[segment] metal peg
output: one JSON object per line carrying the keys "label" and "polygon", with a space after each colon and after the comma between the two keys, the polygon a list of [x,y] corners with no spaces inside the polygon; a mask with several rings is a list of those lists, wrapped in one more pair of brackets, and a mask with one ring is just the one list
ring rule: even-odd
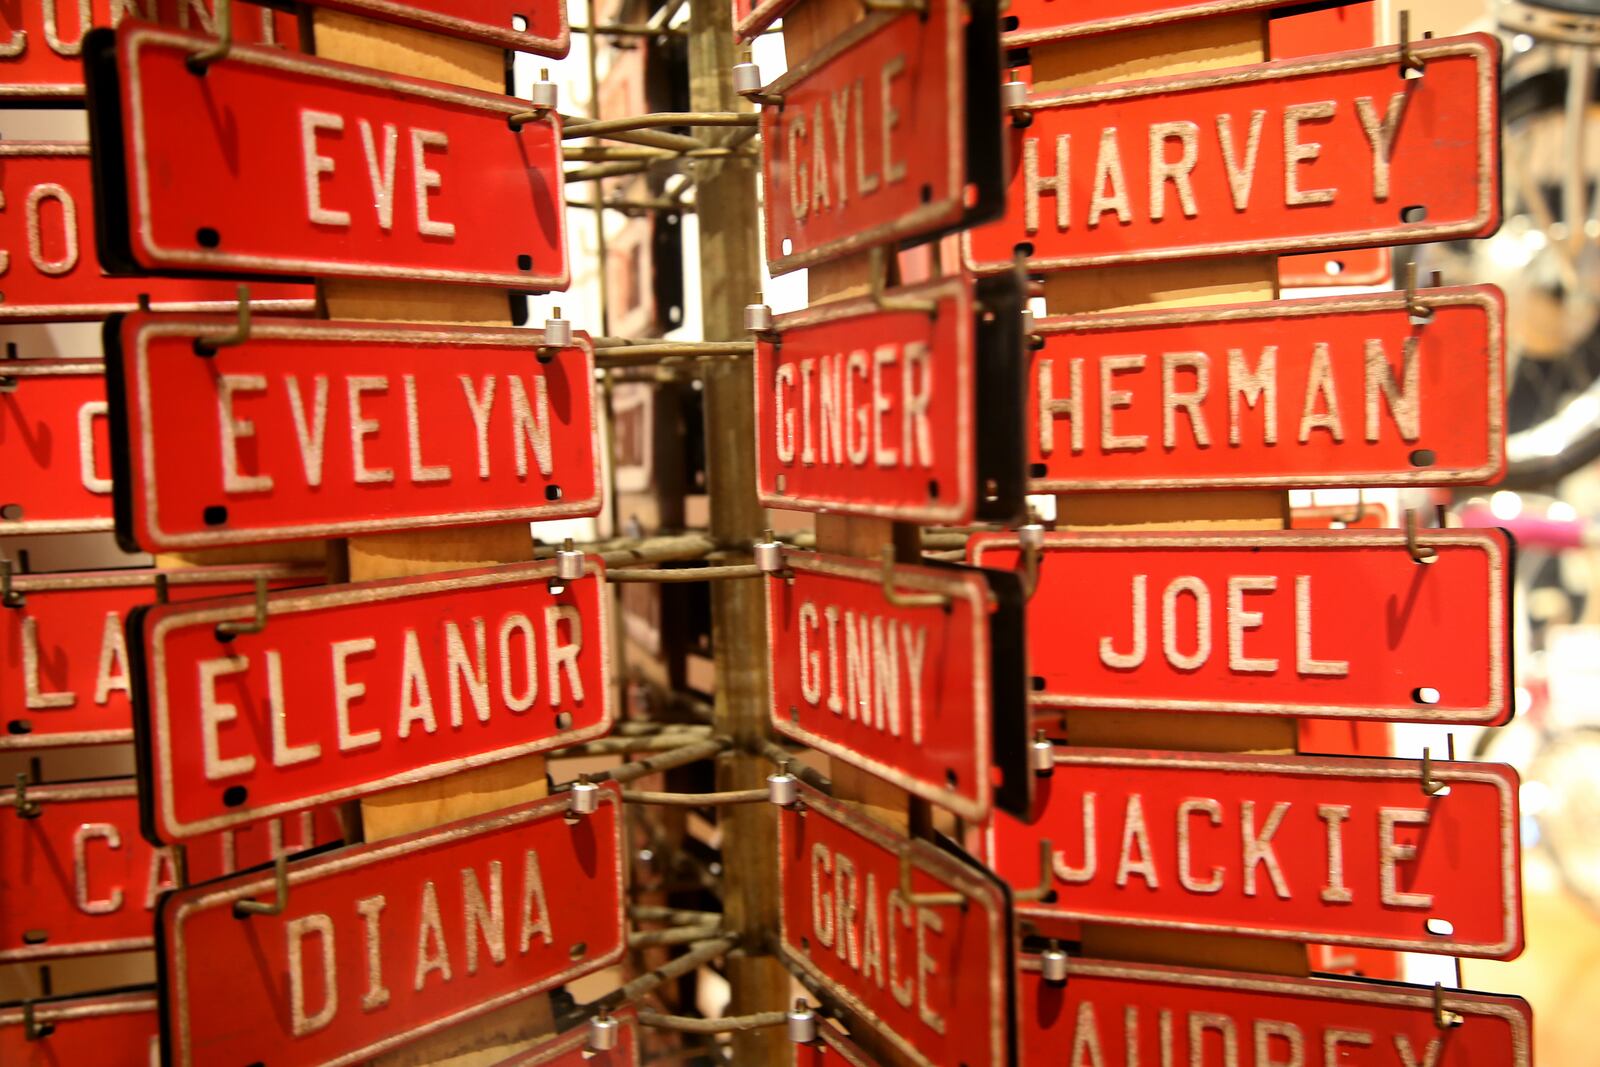
{"label": "metal peg", "polygon": [[280,849],[274,860],[274,899],[270,902],[263,902],[252,899],[241,899],[233,903],[233,913],[236,918],[247,918],[254,915],[274,916],[282,913],[286,909],[289,893],[286,852]]}
{"label": "metal peg", "polygon": [[747,304],[744,309],[744,325],[747,332],[758,334],[769,333],[773,328],[773,312],[771,307],[764,303]]}
{"label": "metal peg", "polygon": [[1014,890],[1013,900],[1024,902],[1034,902],[1047,900],[1054,891],[1053,846],[1049,838],[1044,838],[1039,842],[1039,854],[1038,877],[1035,885],[1026,889]]}
{"label": "metal peg", "polygon": [[212,45],[197,51],[186,60],[186,64],[191,73],[203,76],[211,63],[225,59],[230,55],[233,41],[231,0],[216,0],[214,24],[218,40]]}
{"label": "metal peg", "polygon": [[1418,537],[1418,520],[1416,510],[1408,508],[1405,513],[1404,522],[1405,547],[1408,553],[1415,563],[1425,563],[1436,558],[1439,553],[1436,548],[1419,544]]}
{"label": "metal peg", "polygon": [[25,606],[25,596],[13,587],[14,564],[12,560],[0,557],[0,606],[12,609],[19,609]]}
{"label": "metal peg", "polygon": [[1034,738],[1030,744],[1029,755],[1030,768],[1037,776],[1049,776],[1053,774],[1054,766],[1054,746],[1047,736],[1045,730],[1041,729],[1036,731]]}
{"label": "metal peg", "polygon": [[1426,62],[1411,50],[1410,12],[1407,8],[1399,11],[1399,58],[1402,78],[1421,77],[1425,74]]}
{"label": "metal peg", "polygon": [[1040,972],[1045,981],[1054,984],[1060,984],[1067,981],[1069,968],[1069,955],[1053,940],[1049,947],[1040,954]]}
{"label": "metal peg", "polygon": [[[1421,761],[1420,787],[1424,795],[1431,797],[1438,795],[1448,788],[1448,783],[1435,777],[1433,771],[1433,762],[1430,748],[1424,746]],[[1453,762],[1455,757],[1453,733],[1447,736],[1447,759]]]}
{"label": "metal peg", "polygon": [[899,880],[897,889],[903,901],[913,907],[965,906],[967,899],[959,892],[928,894],[919,894],[914,891],[912,878],[913,866],[909,844],[899,853]]}
{"label": "metal peg", "polygon": [[36,800],[30,800],[27,795],[27,790],[29,783],[29,775],[24,772],[18,772],[15,777],[15,785],[13,801],[13,806],[19,818],[31,820],[39,817],[42,811],[41,805]]}
{"label": "metal peg", "polygon": [[1432,1010],[1434,1025],[1441,1030],[1448,1030],[1463,1025],[1464,1017],[1459,1013],[1447,1009],[1444,1004],[1442,984],[1437,982],[1433,985],[1432,998]]}
{"label": "metal peg", "polygon": [[557,307],[553,309],[553,315],[545,321],[542,342],[537,346],[536,355],[540,362],[548,363],[563,349],[573,345],[573,333],[570,321],[562,318],[561,308]]}
{"label": "metal peg", "polygon": [[584,774],[571,786],[570,793],[569,810],[572,814],[582,816],[592,814],[598,810],[600,787],[589,780],[588,775]]}
{"label": "metal peg", "polygon": [[891,605],[910,608],[921,607],[944,607],[950,603],[950,598],[944,594],[932,593],[900,593],[895,586],[895,568],[894,549],[892,545],[884,545],[881,552],[881,582],[885,598]]}
{"label": "metal peg", "polygon": [[37,1021],[35,1014],[35,1007],[32,1000],[24,1000],[22,1007],[22,1015],[24,1039],[29,1042],[36,1041],[49,1037],[55,1032],[56,1027],[54,1023],[41,1023]]}
{"label": "metal peg", "polygon": [[575,548],[572,538],[565,538],[561,547],[555,554],[555,574],[549,581],[551,592],[557,594],[563,592],[567,583],[584,577],[586,570],[586,561],[583,553]]}
{"label": "metal peg", "polygon": [[817,1039],[817,1020],[815,1011],[811,1008],[805,998],[797,998],[794,1007],[787,1014],[786,1021],[788,1037],[795,1044],[809,1044]]}
{"label": "metal peg", "polygon": [[1405,303],[1410,323],[1417,326],[1425,326],[1434,318],[1434,310],[1417,299],[1418,279],[1418,266],[1413,261],[1406,266],[1404,283]]}
{"label": "metal peg", "polygon": [[768,798],[771,803],[785,808],[793,806],[798,801],[798,779],[790,773],[788,761],[783,761],[776,772],[767,776]]}
{"label": "metal peg", "polygon": [[601,1052],[613,1050],[617,1047],[620,1029],[619,1021],[602,1008],[598,1014],[590,1018],[588,1026],[587,1048],[592,1051]]}
{"label": "metal peg", "polygon": [[536,121],[556,110],[559,98],[558,88],[549,78],[549,72],[546,67],[540,70],[540,79],[530,87],[529,108],[512,114],[508,116],[508,124],[513,132],[519,132],[522,126],[528,122]]}
{"label": "metal peg", "polygon": [[254,578],[254,608],[251,621],[227,620],[218,623],[215,629],[216,639],[220,642],[228,642],[238,635],[258,634],[266,629],[268,617],[267,580],[265,576],[259,575]]}
{"label": "metal peg", "polygon": [[1013,126],[1024,129],[1032,123],[1033,115],[1028,105],[1029,97],[1029,86],[1020,80],[1011,80],[1003,83],[1001,87],[1001,102],[1003,111],[1009,115]]}
{"label": "metal peg", "polygon": [[787,568],[784,559],[785,545],[775,538],[772,529],[765,530],[762,539],[753,546],[754,563],[764,574],[783,574]]}
{"label": "metal peg", "polygon": [[238,285],[237,292],[236,324],[233,330],[223,334],[197,338],[193,341],[193,349],[196,355],[206,358],[214,357],[220,348],[242,345],[250,340],[252,328],[252,314],[250,300],[250,291],[248,285]]}
{"label": "metal peg", "polygon": [[1025,597],[1031,599],[1037,590],[1040,561],[1046,531],[1041,523],[1032,522],[1018,528],[1017,532]]}
{"label": "metal peg", "polygon": [[783,106],[783,96],[766,92],[759,66],[747,60],[736,64],[732,69],[732,79],[735,92],[740,96],[757,104],[766,105]]}

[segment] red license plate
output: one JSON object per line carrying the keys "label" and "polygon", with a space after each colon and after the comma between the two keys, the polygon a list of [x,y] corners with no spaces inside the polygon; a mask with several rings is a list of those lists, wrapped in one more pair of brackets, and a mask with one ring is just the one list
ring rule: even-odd
{"label": "red license plate", "polygon": [[[0,913],[0,961],[30,961],[113,952],[147,950],[153,946],[153,913],[160,893],[177,885],[177,873],[170,850],[151,846],[141,834],[135,780],[116,779],[89,783],[51,784],[28,787],[27,798],[40,804],[37,818],[16,818],[13,787],[0,792],[7,817],[0,821],[0,890],[8,904]],[[191,842],[187,850],[188,880],[197,883],[271,861],[278,851],[299,852],[343,839],[334,813],[325,810],[229,830]]]}
{"label": "red license plate", "polygon": [[570,34],[565,0],[409,0],[403,3],[392,0],[312,0],[320,6],[343,9],[372,18],[555,58],[565,57],[569,51]]}
{"label": "red license plate", "polygon": [[[1001,144],[989,116],[998,113],[998,29],[969,48],[968,26],[998,27],[991,4],[985,0],[968,14],[966,5],[946,0],[931,0],[929,13],[871,14],[815,54],[796,64],[767,91],[783,98],[782,105],[764,105],[761,119],[767,260],[772,273],[779,274],[878,245],[925,239],[997,214],[1005,178],[999,168]],[[985,117],[969,125],[967,115]]]}
{"label": "red license plate", "polygon": [[608,598],[599,558],[589,557],[586,576],[553,589],[553,561],[271,595],[263,632],[228,637],[216,630],[221,621],[249,622],[255,613],[247,599],[141,609],[128,622],[143,688],[136,693],[136,729],[145,731],[141,752],[152,791],[146,799],[151,834],[168,843],[250,820],[352,798],[602,736],[616,718],[610,681]]}
{"label": "red license plate", "polygon": [[[1510,545],[1500,531],[1423,531],[1418,548],[1437,553],[1429,564],[1413,560],[1401,532],[1344,531],[1200,535],[1047,534],[1035,594],[1029,604],[1029,665],[1035,707],[1234,713],[1499,725],[1510,716],[1508,598]],[[1016,535],[977,535],[968,548],[973,564],[1003,568],[1019,565]]]}
{"label": "red license plate", "polygon": [[[23,575],[13,578],[13,591],[23,599],[17,607],[0,613],[0,750],[132,742],[132,675],[123,626],[127,614],[136,606],[154,602],[158,570],[110,571]],[[250,590],[257,576],[266,577],[273,589],[321,583],[323,571],[275,565],[202,567],[166,572],[170,599],[187,600],[236,595]]]}
{"label": "red license plate", "polygon": [[1045,342],[1030,358],[1029,492],[1278,486],[1425,486],[1496,481],[1504,469],[1504,299],[1497,288],[1486,286],[1418,291],[1432,318],[1415,325],[1404,294],[1269,303],[1207,309],[1040,319],[1034,328]]}
{"label": "red license plate", "polygon": [[608,1051],[591,1051],[588,1045],[589,1030],[587,1025],[581,1025],[569,1033],[553,1038],[507,1060],[497,1062],[493,1067],[639,1067],[638,1019],[634,1008],[626,1007],[610,1014],[618,1025],[616,1046]]}
{"label": "red license plate", "polygon": [[1301,252],[1487,236],[1499,225],[1498,42],[1480,34],[1419,43],[1412,52],[1426,64],[1424,78],[1403,80],[1396,47],[1375,49],[1031,97],[1032,125],[1011,131],[1013,167],[1004,218],[964,237],[968,266],[979,271],[1010,270],[1020,249],[1032,269],[1042,271],[1227,255]]}
{"label": "red license plate", "polygon": [[1262,12],[1299,3],[1304,0],[1095,0],[1092,4],[1078,0],[1012,0],[1005,13],[1015,22],[1009,22],[1003,41],[1010,48],[1085,35],[1123,30],[1200,17]]}
{"label": "red license plate", "polygon": [[[196,345],[229,323],[137,314],[123,320],[108,362],[118,452],[119,536],[128,551],[170,551],[242,543],[344,536],[388,530],[594,515],[602,502],[593,399],[593,354],[586,337],[540,361],[540,332],[464,327],[402,328],[354,323],[256,321],[249,341],[197,358]],[[195,411],[219,413],[205,419],[189,417]]]}
{"label": "red license plate", "polygon": [[156,992],[152,989],[102,995],[49,999],[33,1002],[34,1024],[52,1028],[49,1033],[32,1039],[26,1034],[24,1010],[19,1005],[0,1009],[0,1061],[15,1067],[51,1067],[74,1064],[93,1064],[97,1067],[148,1067],[159,1062],[159,1023]]}
{"label": "red license plate", "polygon": [[71,362],[63,360],[31,360],[0,364],[0,467],[6,471],[5,487],[0,489],[0,535],[74,533],[112,529],[111,451],[106,418],[107,408],[104,369],[99,362]]}
{"label": "red license plate", "polygon": [[1041,784],[1042,815],[1034,825],[995,815],[985,835],[989,865],[1014,888],[1040,885],[1040,839],[1052,842],[1051,901],[1016,905],[1018,915],[1505,959],[1521,953],[1522,937],[1516,773],[1501,764],[1432,763],[1431,775],[1448,790],[1432,797],[1423,792],[1422,766],[1415,761],[1358,758],[1151,753],[1062,747],[1056,749],[1056,773]]}
{"label": "red license plate", "polygon": [[162,902],[159,962],[168,1063],[181,1066],[262,1062],[280,1067],[357,1062],[620,961],[624,949],[620,790],[608,785],[596,813],[571,819],[567,797],[558,797],[391,840],[355,846],[289,865],[287,906],[281,914],[235,917],[234,902],[274,897],[272,871],[261,872],[170,894]]}
{"label": "red license plate", "polygon": [[1212,1049],[1256,1049],[1256,1067],[1297,1061],[1333,1064],[1393,1062],[1449,1067],[1532,1067],[1532,1012],[1523,999],[1450,990],[1442,994],[1442,1007],[1460,1018],[1459,1025],[1443,1029],[1435,1025],[1433,991],[1413,986],[1231,973],[1074,958],[1064,984],[1044,981],[1036,958],[1023,961],[1018,976],[1020,1067],[1060,1064],[1062,1049],[1087,1045],[1102,1050],[1101,1067],[1136,1067],[1164,1056],[1173,1064],[1205,1062]]}
{"label": "red license plate", "polygon": [[[919,1067],[958,1063],[973,1067],[997,1067],[1009,1063],[1010,989],[1010,916],[1005,892],[988,874],[921,840],[911,840],[804,786],[800,805],[779,812],[780,952],[789,964],[826,986],[840,1002]],[[964,902],[908,904],[898,889],[902,862],[909,862],[913,894],[958,894]]]}
{"label": "red license plate", "polygon": [[568,284],[560,120],[553,112],[516,126],[507,121],[528,106],[514,99],[257,47],[237,47],[198,77],[186,64],[205,39],[168,29],[131,25],[113,34],[93,36],[86,49],[92,123],[109,150],[94,157],[105,195],[101,199],[102,261],[128,272],[225,272],[256,275],[347,276],[472,284],[524,290],[563,289]]}
{"label": "red license plate", "polygon": [[[96,321],[116,312],[133,311],[147,294],[154,309],[176,311],[227,311],[235,307],[237,288],[231,283],[210,280],[109,277],[96,260],[97,236],[88,144],[77,142],[15,142],[0,143],[0,268],[7,268],[0,280],[0,322]],[[252,306],[260,311],[307,312],[315,309],[314,293],[309,286],[273,282],[252,288]]]}

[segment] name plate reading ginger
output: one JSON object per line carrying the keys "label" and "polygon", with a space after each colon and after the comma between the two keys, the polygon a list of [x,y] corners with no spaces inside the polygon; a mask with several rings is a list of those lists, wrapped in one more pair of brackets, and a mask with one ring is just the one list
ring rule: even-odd
{"label": "name plate reading ginger", "polygon": [[984,834],[987,864],[1015,889],[1039,886],[1041,840],[1051,841],[1050,899],[1017,904],[1018,917],[1090,922],[1502,959],[1518,955],[1523,945],[1516,773],[1502,765],[1434,762],[1428,773],[1447,790],[1426,795],[1419,761],[1327,757],[1219,755],[1057,747],[1054,774],[1041,786],[1042,814],[1033,825],[998,814]]}
{"label": "name plate reading ginger", "polygon": [[1426,322],[1415,322],[1403,295],[1277,302],[1224,308],[1048,318],[1034,324],[1044,345],[1030,354],[1029,492],[1050,492],[1272,486],[1414,486],[1485,483],[1497,479],[1504,467],[1504,299],[1493,286],[1418,291],[1414,306],[1426,307]]}
{"label": "name plate reading ginger", "polygon": [[[1500,530],[1425,530],[1418,536],[1417,553],[1434,553],[1428,560],[1413,559],[1403,533],[1346,529],[1255,534],[1047,534],[1039,556],[1037,587],[1028,610],[1028,659],[1035,707],[1196,712],[1499,725],[1510,717],[1509,638],[1509,542]],[[977,566],[1007,568],[1018,565],[1017,536],[984,534],[969,541],[969,559]]]}
{"label": "name plate reading ginger", "polygon": [[606,785],[595,813],[572,819],[564,795],[379,843],[360,845],[289,864],[287,907],[278,915],[236,915],[235,902],[274,898],[273,873],[269,870],[179,891],[162,902],[160,967],[166,1063],[174,1067],[260,1062],[287,1067],[356,1063],[620,961],[624,948],[620,790]]}
{"label": "name plate reading ginger", "polygon": [[552,561],[276,594],[267,599],[264,630],[234,635],[218,631],[218,623],[249,624],[257,612],[251,600],[234,600],[140,609],[130,621],[130,642],[136,649],[136,729],[141,730],[141,777],[153,784],[146,801],[149,832],[158,840],[175,841],[247,820],[344,800],[590,739],[607,733],[615,717],[609,677],[607,594],[599,558],[588,557],[585,577],[558,583]]}
{"label": "name plate reading ginger", "polygon": [[982,272],[1011,271],[1020,252],[1031,270],[1042,271],[1230,255],[1262,255],[1482,237],[1493,233],[1500,221],[1498,95],[1499,45],[1493,37],[1481,34],[1415,43],[1411,53],[1426,65],[1424,78],[1404,79],[1394,46],[1031,97],[1031,124],[1010,132],[1012,168],[1004,218],[963,235],[968,268]]}
{"label": "name plate reading ginger", "polygon": [[1162,24],[1189,19],[1260,12],[1300,4],[1305,0],[1095,0],[1092,4],[1077,0],[1012,0],[1005,12],[1013,21],[1002,38],[1008,48],[1019,48],[1038,43]]}
{"label": "name plate reading ginger", "polygon": [[358,0],[311,0],[318,6],[341,9],[373,19],[397,23],[443,34],[554,58],[565,57],[569,51],[570,37],[566,0]]}
{"label": "name plate reading ginger", "polygon": [[388,530],[594,515],[600,508],[600,475],[592,385],[594,353],[582,334],[571,347],[540,353],[542,335],[536,331],[461,327],[402,328],[356,323],[273,320],[253,322],[250,340],[197,356],[208,338],[231,328],[228,322],[135,314],[109,333],[108,365],[119,466],[116,479],[120,540],[128,550],[169,551],[242,543],[344,536]]}
{"label": "name plate reading ginger", "polygon": [[219,272],[243,275],[342,276],[483,285],[518,290],[564,289],[568,283],[560,119],[553,111],[512,124],[529,106],[515,99],[258,47],[238,46],[198,77],[187,65],[206,39],[143,25],[92,34],[85,46],[92,124],[107,151],[96,154],[102,262],[132,273]]}
{"label": "name plate reading ginger", "polygon": [[9,1064],[96,1064],[100,1067],[151,1067],[159,1064],[159,1024],[157,995],[151,988],[122,992],[32,1000],[30,1014],[21,1004],[0,1009],[0,1061]]}

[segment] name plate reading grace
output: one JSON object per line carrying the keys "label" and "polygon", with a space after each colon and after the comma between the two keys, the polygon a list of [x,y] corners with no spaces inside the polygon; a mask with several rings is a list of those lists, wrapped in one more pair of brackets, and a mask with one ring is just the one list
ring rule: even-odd
{"label": "name plate reading grace", "polygon": [[135,646],[136,726],[143,778],[153,784],[146,801],[146,828],[155,840],[170,842],[255,819],[356,797],[602,736],[615,720],[610,673],[608,597],[599,557],[586,557],[586,576],[556,586],[554,560],[273,595],[267,599],[265,630],[230,637],[217,631],[219,622],[249,623],[254,604],[240,600],[140,609],[129,619],[130,643]]}
{"label": "name plate reading grace", "polygon": [[504,48],[560,59],[569,53],[570,37],[566,0],[405,0],[311,0],[318,6],[346,10],[369,18],[406,25],[466,39],[497,45]]}
{"label": "name plate reading grace", "polygon": [[[97,235],[88,143],[77,142],[10,142],[0,142],[0,323],[23,322],[97,321],[108,315],[137,309],[141,296],[148,296],[152,308],[164,311],[229,312],[237,306],[237,287],[231,283],[199,279],[118,278],[105,275],[96,259]],[[315,294],[309,286],[279,282],[252,286],[252,308],[259,311],[308,312],[315,310]]]}
{"label": "name plate reading grace", "polygon": [[1196,18],[1244,14],[1301,4],[1305,0],[1097,0],[1092,6],[1065,0],[1014,0],[1005,12],[1015,21],[1002,37],[1007,48],[1020,48],[1039,43],[1093,34],[1118,31]]}
{"label": "name plate reading grace", "polygon": [[[1034,707],[1206,712],[1499,725],[1510,717],[1508,578],[1511,546],[1502,531],[1427,530],[1418,536],[1419,552],[1434,551],[1431,562],[1414,561],[1400,531],[1329,530],[1195,536],[1180,534],[1111,535],[1062,533],[1046,534],[1027,620]],[[1011,568],[1019,557],[1016,535],[976,535],[969,543],[969,559],[978,567]]]}
{"label": "name plate reading grace", "polygon": [[84,49],[96,152],[102,262],[126,272],[360,277],[474,284],[520,290],[564,289],[568,283],[560,121],[554,112],[514,126],[508,119],[528,109],[524,101],[257,47],[237,47],[198,76],[186,65],[205,39],[145,25],[92,34]]}
{"label": "name plate reading grace", "polygon": [[[178,872],[170,849],[153,847],[141,835],[135,781],[130,778],[79,784],[30,785],[26,799],[39,804],[41,813],[29,820],[14,817],[15,789],[0,790],[7,817],[0,821],[0,886],[8,905],[0,911],[0,961],[29,961],[152,948],[154,911],[161,892],[177,887]],[[335,813],[326,809],[228,830],[191,842],[186,852],[190,881],[196,883],[271,862],[279,851],[294,853],[343,840]]]}
{"label": "name plate reading grace", "polygon": [[73,533],[111,530],[111,451],[106,418],[107,406],[103,364],[62,360],[31,360],[0,363],[0,468],[7,473],[0,491],[0,535]]}
{"label": "name plate reading grace", "polygon": [[126,992],[78,997],[51,998],[33,1001],[33,1022],[40,1027],[53,1027],[49,1033],[37,1036],[29,1035],[22,1005],[0,1008],[0,1062],[17,1065],[94,1064],[98,1067],[151,1067],[159,1062],[159,1024],[157,995],[153,988]]}
{"label": "name plate reading grace", "polygon": [[1418,761],[1324,757],[1226,756],[1057,748],[1054,775],[1041,785],[1042,816],[1031,826],[1006,816],[994,816],[985,835],[988,864],[1013,887],[1038,885],[1040,841],[1052,841],[1052,901],[1017,904],[1018,916],[1245,935],[1499,959],[1514,958],[1522,946],[1516,773],[1501,764],[1431,763],[1431,776],[1449,789],[1429,797]]}
{"label": "name plate reading grace", "polygon": [[273,897],[273,874],[269,870],[167,895],[160,908],[161,948],[158,954],[167,1063],[172,1067],[261,1062],[286,1067],[355,1063],[613,964],[624,952],[623,889],[620,790],[606,786],[597,812],[569,819],[569,801],[562,796],[382,842],[356,846],[289,865],[287,907],[278,915],[235,916],[235,902]]}
{"label": "name plate reading grace", "polygon": [[[960,1063],[972,1067],[1000,1067],[1011,1062],[1011,931],[1008,893],[987,873],[924,841],[909,839],[802,784],[799,804],[779,811],[780,955],[793,967],[809,975],[918,1067]],[[909,859],[913,895],[948,894],[950,902],[911,903],[899,891],[902,858]]]}
{"label": "name plate reading grace", "polygon": [[1414,44],[1412,54],[1426,65],[1424,78],[1403,79],[1395,46],[1031,97],[1031,125],[1011,131],[1013,167],[1003,219],[963,236],[968,268],[986,273],[1012,269],[1019,249],[1036,271],[1244,254],[1268,254],[1483,237],[1495,231],[1500,221],[1498,95],[1499,46],[1494,37],[1479,34]]}
{"label": "name plate reading grace", "polygon": [[251,591],[256,577],[265,577],[272,589],[322,583],[323,570],[270,564],[186,568],[172,571],[126,570],[18,575],[12,579],[13,592],[23,598],[17,607],[0,611],[0,750],[133,742],[131,669],[123,621],[132,608],[155,601],[157,577],[165,573],[169,598],[175,601],[237,595]]}
{"label": "name plate reading grace", "polygon": [[1460,1018],[1458,1025],[1442,1029],[1435,1023],[1433,990],[1403,985],[1243,974],[1072,958],[1064,984],[1044,981],[1036,957],[1023,960],[1018,973],[1020,1067],[1091,1061],[1104,1067],[1138,1067],[1142,1063],[1203,1063],[1210,1049],[1223,1049],[1225,1063],[1327,1065],[1357,1063],[1420,1067],[1532,1067],[1532,1012],[1523,999],[1448,990],[1442,993],[1442,1008]]}
{"label": "name plate reading grace", "polygon": [[564,1035],[553,1038],[509,1059],[496,1062],[492,1067],[639,1067],[638,1021],[636,1011],[629,1005],[608,1014],[617,1022],[616,1046],[606,1051],[596,1051],[589,1048],[589,1026],[583,1023]]}
{"label": "name plate reading grace", "polygon": [[783,102],[762,106],[761,125],[767,262],[775,275],[880,245],[925,240],[999,215],[1005,183],[1001,165],[998,20],[992,0],[966,5],[949,0],[928,0],[928,12],[871,13],[767,88]]}
{"label": "name plate reading grace", "polygon": [[593,401],[593,352],[585,335],[542,362],[539,331],[457,327],[404,328],[339,322],[255,321],[248,341],[201,358],[196,347],[230,323],[135,314],[107,329],[108,389],[113,399],[119,538],[127,550],[168,551],[242,543],[343,536],[389,530],[595,515],[601,506],[598,436]]}
{"label": "name plate reading grace", "polygon": [[1044,345],[1030,354],[1029,492],[1278,486],[1416,486],[1484,483],[1497,479],[1505,467],[1504,296],[1487,286],[1419,291],[1416,298],[1432,317],[1415,325],[1404,295],[1290,301],[1201,310],[1059,317],[1035,323]]}

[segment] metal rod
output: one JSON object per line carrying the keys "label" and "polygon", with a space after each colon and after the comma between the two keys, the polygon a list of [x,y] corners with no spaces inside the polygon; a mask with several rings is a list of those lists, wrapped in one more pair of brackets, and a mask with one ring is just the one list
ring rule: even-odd
{"label": "metal rod", "polygon": [[657,930],[636,931],[628,934],[628,947],[633,949],[692,943],[717,935],[720,931],[720,923],[698,926],[675,927]]}
{"label": "metal rod", "polygon": [[[615,768],[590,774],[589,781],[597,783],[609,781],[625,784],[653,774],[694,763],[718,755],[730,745],[726,738],[712,738],[676,748],[644,759],[623,764]],[[570,790],[570,783],[556,787],[556,792]]]}
{"label": "metal rod", "polygon": [[[596,208],[596,241],[598,262],[597,281],[599,300],[599,319],[602,332],[610,333],[609,282],[609,255],[605,212]],[[590,119],[597,122],[601,120],[601,113],[598,66],[597,0],[587,0],[588,26],[586,37]],[[603,202],[603,185],[597,184],[592,188],[592,203],[598,205]]]}
{"label": "metal rod", "polygon": [[631,217],[637,217],[656,212],[679,214],[693,209],[675,201],[654,198],[646,200],[611,199],[599,203],[580,201],[570,201],[569,206],[600,211],[612,210]]}
{"label": "metal rod", "polygon": [[715,922],[720,923],[723,917],[722,913],[684,909],[679,909],[658,905],[630,905],[627,910],[628,918],[638,922],[665,922],[677,925],[704,925]]}
{"label": "metal rod", "polygon": [[757,789],[699,793],[680,793],[637,790],[625,790],[623,794],[624,802],[693,808],[767,802],[769,794],[767,789]]}
{"label": "metal rod", "polygon": [[695,1017],[668,1015],[642,1009],[637,1015],[640,1025],[683,1032],[709,1034],[738,1032],[785,1025],[788,1015],[781,1011],[762,1012],[745,1015],[706,1019]]}
{"label": "metal rod", "polygon": [[709,736],[711,728],[707,725],[646,721],[630,721],[617,724],[612,731],[612,737],[641,737],[680,732],[696,734],[702,737]]}
{"label": "metal rod", "polygon": [[691,972],[732,950],[740,941],[736,935],[728,934],[711,940],[694,944],[688,952],[621,986],[587,1007],[592,1015],[602,1009],[610,1011],[641,998],[666,982]]}
{"label": "metal rod", "polygon": [[[617,131],[607,135],[609,139],[648,146],[679,150],[704,147],[707,143],[692,136],[651,129],[641,129],[630,132]],[[575,138],[598,136],[586,128],[601,123],[600,119],[578,116],[563,116],[563,130],[565,135]]]}
{"label": "metal rod", "polygon": [[603,24],[593,27],[588,26],[570,25],[569,30],[575,33],[596,34],[604,36],[631,37],[652,37],[665,35],[678,36],[687,36],[687,29],[679,27],[654,27],[647,24]]}
{"label": "metal rod", "polygon": [[733,565],[669,569],[659,568],[616,569],[608,572],[607,579],[612,582],[653,583],[677,584],[723,580],[761,578],[765,574],[754,564]]}
{"label": "metal rod", "polygon": [[797,756],[776,743],[769,740],[758,746],[757,753],[776,765],[788,764],[789,773],[812,787],[831,795],[832,783],[828,777],[815,769],[799,762]]}
{"label": "metal rod", "polygon": [[647,172],[653,163],[620,162],[598,164],[593,166],[575,169],[564,172],[564,181],[571,183],[601,180],[601,179]]}
{"label": "metal rod", "polygon": [[750,355],[754,345],[740,342],[729,342],[720,344],[664,342],[660,344],[629,346],[599,350],[596,355],[596,366],[603,368],[625,367],[671,360],[744,357]]}
{"label": "metal rod", "polygon": [[665,112],[586,123],[563,130],[563,138],[601,137],[620,132],[630,132],[674,126],[707,127],[753,127],[759,124],[760,116],[753,112],[730,111],[726,112]]}
{"label": "metal rod", "polygon": [[674,732],[648,736],[604,738],[582,744],[551,751],[547,756],[554,760],[611,755],[627,755],[640,752],[654,752],[669,751],[705,737],[703,733],[686,731],[682,733]]}

